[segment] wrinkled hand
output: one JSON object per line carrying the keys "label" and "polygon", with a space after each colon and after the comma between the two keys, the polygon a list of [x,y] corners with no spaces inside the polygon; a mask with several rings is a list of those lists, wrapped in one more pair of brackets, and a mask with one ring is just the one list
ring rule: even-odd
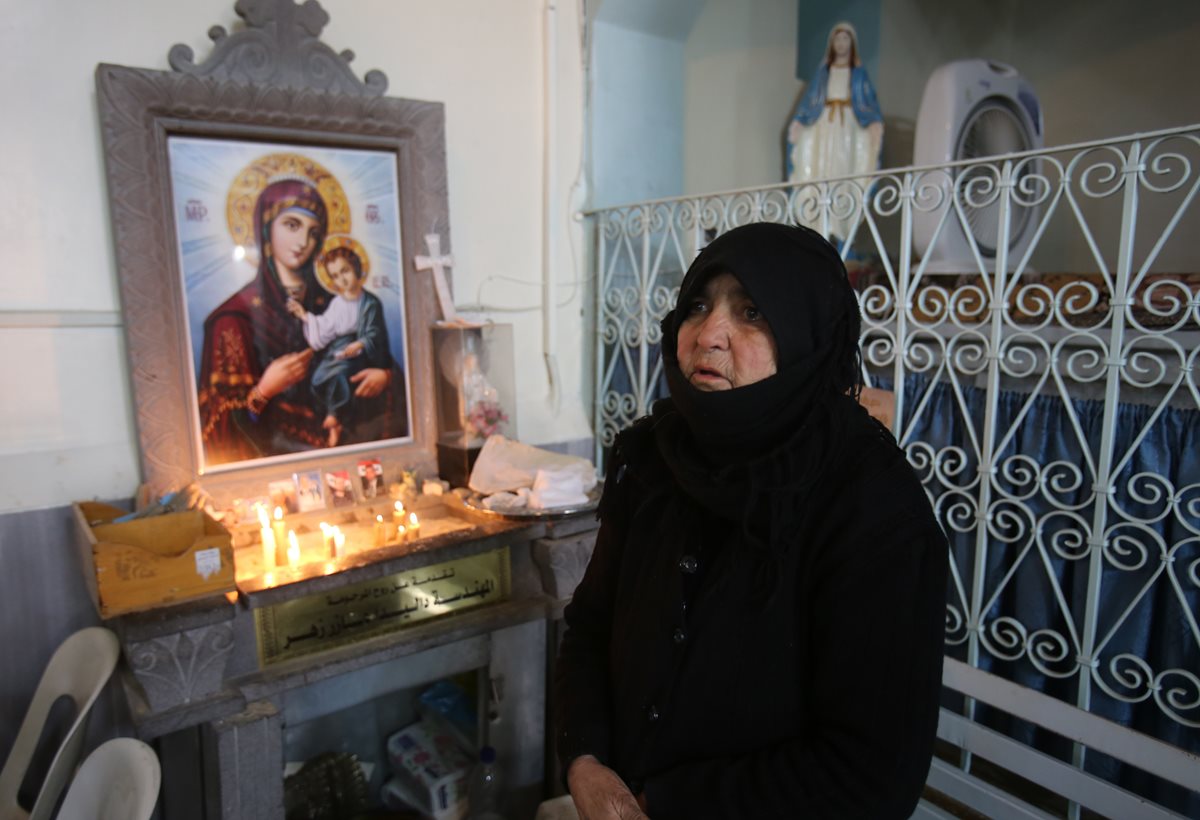
{"label": "wrinkled hand", "polygon": [[574,759],[568,771],[568,786],[581,820],[648,820],[647,816],[639,806],[639,802],[619,776],[590,754]]}
{"label": "wrinkled hand", "polygon": [[356,341],[349,344],[335,356],[339,359],[349,359],[361,355],[365,348],[365,346],[362,341]]}
{"label": "wrinkled hand", "polygon": [[268,400],[279,394],[305,378],[314,352],[310,349],[298,352],[285,354],[274,359],[266,368],[257,385],[259,392]]}
{"label": "wrinkled hand", "polygon": [[360,398],[370,398],[381,394],[387,387],[390,382],[391,374],[389,370],[381,368],[367,368],[350,377],[349,381],[358,385],[353,395]]}

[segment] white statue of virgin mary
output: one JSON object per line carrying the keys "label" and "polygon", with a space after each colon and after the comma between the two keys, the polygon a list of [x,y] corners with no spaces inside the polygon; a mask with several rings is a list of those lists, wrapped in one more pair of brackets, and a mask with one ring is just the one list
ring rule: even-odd
{"label": "white statue of virgin mary", "polygon": [[[788,130],[787,159],[788,181],[798,183],[869,173],[878,167],[883,131],[883,121],[875,91],[861,62],[855,29],[849,22],[839,22],[831,29],[825,55],[805,90]],[[820,228],[820,218],[815,206],[810,204],[805,207],[804,199],[816,199],[817,191],[810,189],[801,192],[800,217],[812,227]],[[846,237],[858,204],[854,213],[829,218],[833,236]],[[866,182],[855,180],[864,198]],[[856,191],[856,202],[862,201]],[[845,211],[835,205],[834,211]]]}

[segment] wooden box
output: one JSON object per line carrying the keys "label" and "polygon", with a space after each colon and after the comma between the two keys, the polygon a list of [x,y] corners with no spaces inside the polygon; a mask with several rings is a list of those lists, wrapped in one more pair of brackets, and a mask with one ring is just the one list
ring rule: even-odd
{"label": "wooden box", "polygon": [[126,511],[105,504],[81,501],[73,506],[88,586],[102,618],[108,618],[125,613],[169,605],[197,598],[233,591],[235,575],[230,533],[203,511],[192,510],[117,523],[110,523]]}

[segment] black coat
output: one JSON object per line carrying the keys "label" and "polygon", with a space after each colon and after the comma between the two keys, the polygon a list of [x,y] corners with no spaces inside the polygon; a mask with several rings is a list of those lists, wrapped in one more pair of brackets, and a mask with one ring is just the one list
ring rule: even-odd
{"label": "black coat", "polygon": [[851,422],[839,455],[808,498],[802,527],[769,587],[741,542],[738,526],[700,508],[677,489],[645,422],[622,434],[614,455],[595,552],[565,616],[567,626],[558,663],[556,733],[563,765],[581,754],[593,754],[646,796],[650,818],[908,818],[917,802],[929,767],[937,718],[942,661],[948,547],[921,485],[890,436],[864,414]]}

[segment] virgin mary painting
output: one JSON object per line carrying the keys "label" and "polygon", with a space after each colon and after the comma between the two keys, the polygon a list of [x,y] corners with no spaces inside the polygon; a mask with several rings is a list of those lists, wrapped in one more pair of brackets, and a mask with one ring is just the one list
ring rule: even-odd
{"label": "virgin mary painting", "polygon": [[[254,275],[204,316],[201,333],[193,333],[193,345],[197,344],[196,403],[205,468],[265,458],[406,437],[409,433],[407,395],[402,344],[385,346],[348,376],[355,411],[338,422],[338,435],[331,438],[326,410],[311,382],[326,353],[313,348],[296,311],[319,317],[336,301],[330,278],[316,276],[317,261],[329,233],[350,234],[350,206],[338,180],[320,164],[295,152],[259,156],[237,175],[229,190],[226,207],[235,263],[256,257]],[[195,310],[201,278],[188,269],[185,249],[185,279],[189,286],[189,310]],[[378,316],[380,299],[368,296]],[[401,326],[390,334],[403,336]]]}

